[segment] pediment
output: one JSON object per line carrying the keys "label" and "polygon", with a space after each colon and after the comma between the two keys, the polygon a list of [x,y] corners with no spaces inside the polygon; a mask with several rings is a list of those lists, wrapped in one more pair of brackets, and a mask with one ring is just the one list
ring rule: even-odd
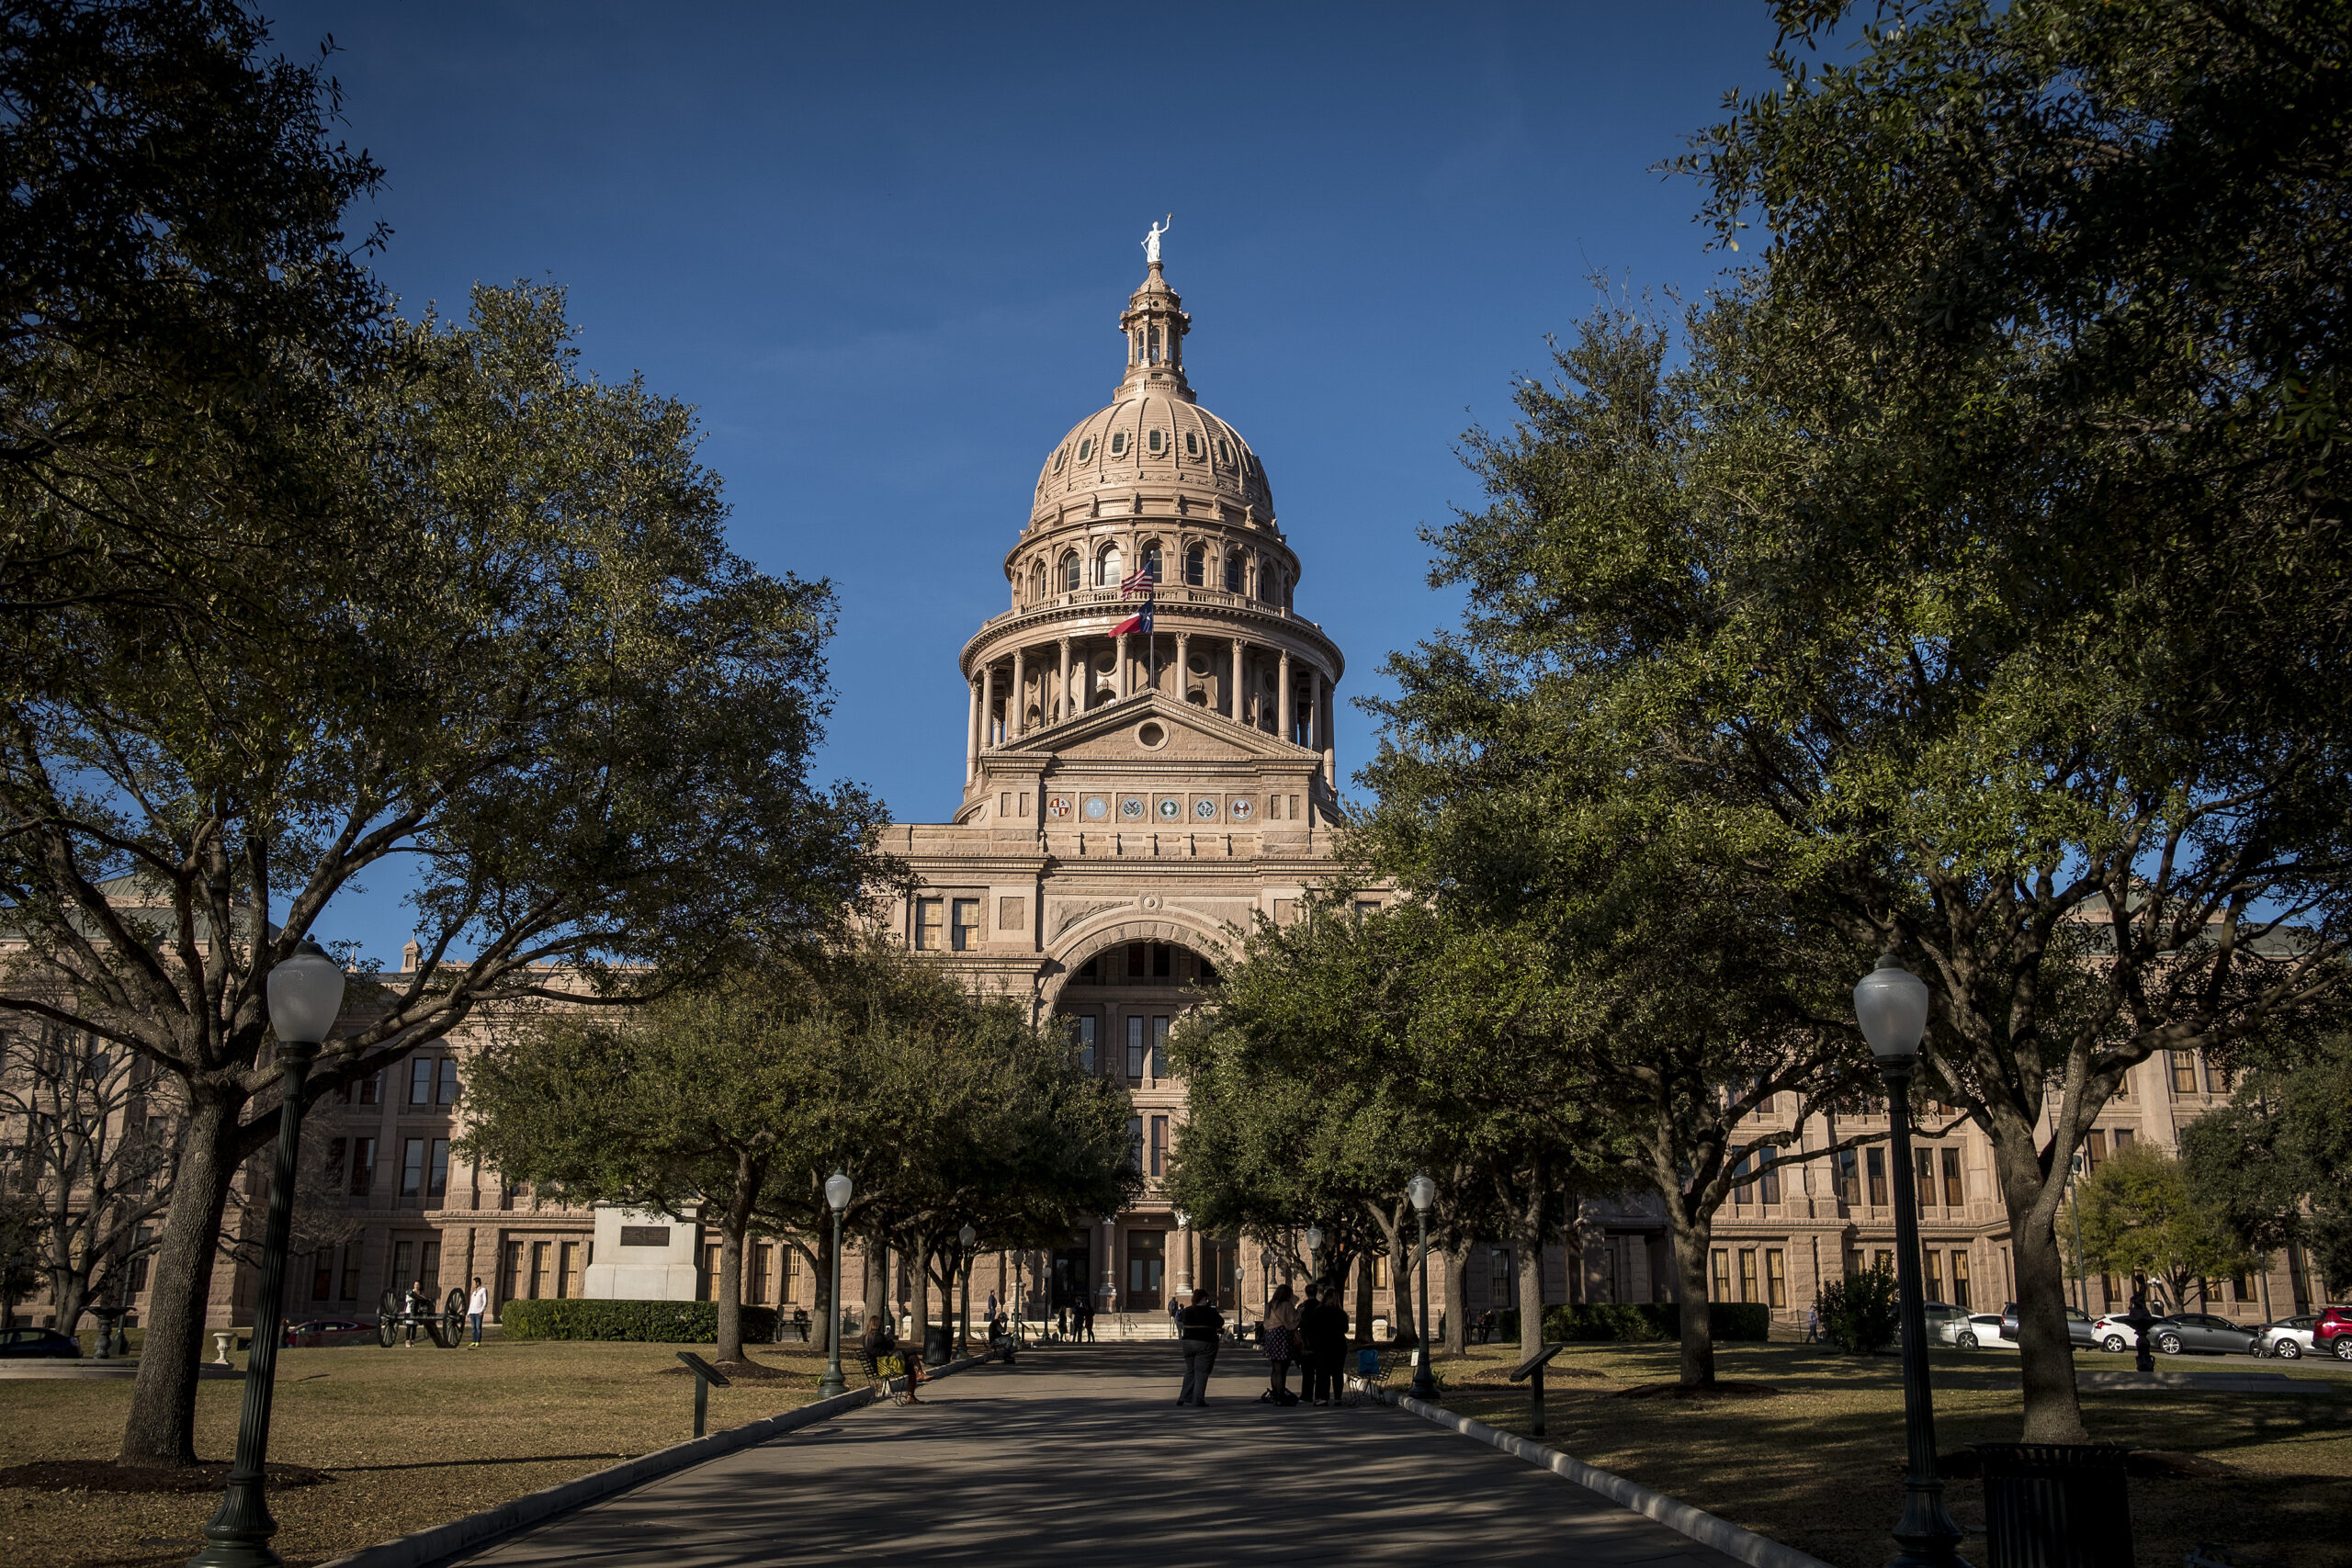
{"label": "pediment", "polygon": [[[1040,729],[995,750],[992,758],[1030,757],[1064,762],[1174,762],[1191,764],[1220,762],[1313,762],[1315,754],[1307,749],[1285,743],[1260,730],[1233,723],[1216,713],[1155,692],[1113,703],[1066,722]],[[1158,746],[1147,745],[1144,727],[1148,721],[1159,724],[1163,737]]]}

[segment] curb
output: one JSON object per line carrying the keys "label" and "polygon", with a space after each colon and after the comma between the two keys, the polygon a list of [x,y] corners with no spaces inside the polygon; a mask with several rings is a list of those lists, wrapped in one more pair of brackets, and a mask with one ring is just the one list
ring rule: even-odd
{"label": "curb", "polygon": [[[870,1386],[684,1442],[512,1499],[493,1507],[334,1558],[320,1568],[425,1568],[569,1511],[673,1473],[747,1449],[867,1404],[874,1396]],[[992,1352],[952,1361],[928,1372],[933,1379],[997,1359]]]}
{"label": "curb", "polygon": [[1538,1443],[1391,1390],[1370,1387],[1351,1377],[1349,1384],[1430,1422],[1487,1443],[1526,1462],[1549,1471],[1755,1568],[1831,1568],[1820,1560],[1687,1504]]}

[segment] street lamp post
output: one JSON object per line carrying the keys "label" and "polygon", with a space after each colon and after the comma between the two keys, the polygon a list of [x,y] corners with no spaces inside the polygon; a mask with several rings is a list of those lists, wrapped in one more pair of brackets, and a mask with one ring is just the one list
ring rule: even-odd
{"label": "street lamp post", "polygon": [[966,1224],[959,1228],[958,1236],[960,1250],[960,1295],[958,1304],[958,1318],[956,1351],[959,1355],[969,1346],[969,1273],[973,1263],[977,1233],[972,1225]]}
{"label": "street lamp post", "polygon": [[1425,1174],[1417,1174],[1408,1183],[1408,1197],[1416,1213],[1419,1228],[1418,1259],[1419,1276],[1416,1367],[1411,1387],[1416,1398],[1433,1399],[1437,1392],[1430,1363],[1429,1331],[1427,1247],[1428,1213],[1435,1199],[1435,1182]]}
{"label": "street lamp post", "polygon": [[854,1182],[846,1174],[839,1171],[826,1180],[823,1190],[832,1215],[833,1235],[831,1283],[828,1367],[817,1390],[820,1400],[846,1393],[841,1349],[842,1306],[841,1292],[843,1213],[854,1194]]}
{"label": "street lamp post", "polygon": [[266,983],[266,1012],[277,1043],[282,1086],[279,1135],[234,1460],[221,1505],[206,1528],[207,1546],[189,1561],[189,1568],[267,1568],[283,1561],[267,1544],[278,1528],[266,1503],[266,1464],[298,1158],[304,1087],[315,1054],[339,1016],[345,991],[344,970],[313,941],[305,937],[290,956],[272,966]]}
{"label": "street lamp post", "polygon": [[1319,1288],[1321,1279],[1317,1256],[1321,1247],[1324,1237],[1319,1226],[1310,1225],[1303,1235],[1307,1247],[1308,1284]]}
{"label": "street lamp post", "polygon": [[1967,1568],[1956,1551],[1962,1535],[1942,1504],[1943,1484],[1938,1474],[1921,1281],[1907,1094],[1929,1010],[1928,987],[1890,952],[1853,988],[1855,1013],[1888,1088],[1897,1229],[1897,1271],[1908,1461],[1905,1506],[1893,1532],[1900,1549],[1888,1568]]}

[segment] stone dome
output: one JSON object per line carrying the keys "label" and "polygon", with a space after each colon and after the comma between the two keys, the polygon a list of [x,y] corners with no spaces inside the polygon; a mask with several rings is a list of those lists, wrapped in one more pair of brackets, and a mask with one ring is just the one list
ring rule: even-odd
{"label": "stone dome", "polygon": [[1129,502],[1143,490],[1176,496],[1181,512],[1199,504],[1203,514],[1271,528],[1274,518],[1271,492],[1262,465],[1237,430],[1200,406],[1185,378],[1182,355],[1191,319],[1155,260],[1143,285],[1132,296],[1119,323],[1128,344],[1127,368],[1112,403],[1078,423],[1048,455],[1041,468],[1033,503],[1032,526],[1060,518],[1073,501],[1100,505],[1100,498]]}

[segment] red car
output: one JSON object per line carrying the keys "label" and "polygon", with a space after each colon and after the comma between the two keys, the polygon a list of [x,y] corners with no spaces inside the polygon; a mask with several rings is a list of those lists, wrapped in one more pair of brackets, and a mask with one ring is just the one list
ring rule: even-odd
{"label": "red car", "polygon": [[2352,1306],[2335,1305],[2327,1308],[2319,1315],[2312,1328],[2312,1341],[2315,1351],[2321,1354],[2332,1354],[2339,1359],[2352,1361]]}

